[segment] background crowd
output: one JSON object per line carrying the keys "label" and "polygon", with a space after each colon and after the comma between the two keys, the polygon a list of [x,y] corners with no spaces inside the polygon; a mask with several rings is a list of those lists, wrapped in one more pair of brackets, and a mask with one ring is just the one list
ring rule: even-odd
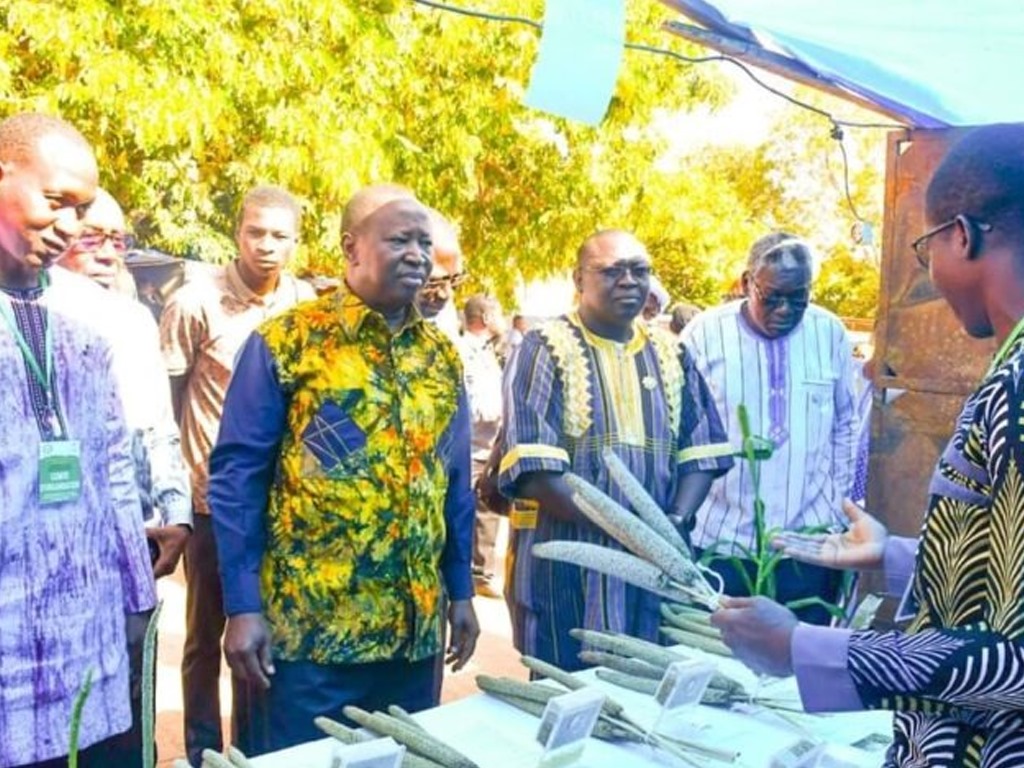
{"label": "background crowd", "polygon": [[[864,666],[890,667],[905,650],[896,636],[880,651],[874,637],[816,628],[844,614],[837,565],[879,565],[886,537],[868,516],[843,502],[853,494],[864,422],[851,342],[840,320],[811,301],[814,252],[792,232],[769,232],[752,243],[736,299],[702,312],[669,299],[646,247],[632,232],[612,228],[582,235],[573,270],[575,309],[531,326],[520,313],[507,328],[500,304],[483,293],[454,301],[467,274],[456,226],[402,185],[376,184],[355,192],[341,213],[342,282],[321,295],[286,271],[300,232],[302,205],[284,188],[260,185],[242,194],[235,230],[237,258],[186,283],[169,298],[157,325],[136,299],[123,261],[132,239],[118,202],[97,186],[102,173],[87,141],[66,121],[22,113],[0,122],[0,492],[3,549],[0,576],[0,766],[51,766],[65,760],[72,703],[88,674],[93,681],[81,722],[82,765],[141,764],[141,636],[155,601],[154,580],[172,572],[183,554],[187,584],[187,636],[182,668],[187,758],[197,766],[203,749],[222,749],[218,685],[222,651],[233,673],[232,740],[251,756],[316,738],[313,718],[355,703],[370,710],[395,703],[413,712],[436,705],[446,664],[457,670],[471,658],[480,631],[471,598],[506,596],[517,649],[570,670],[580,667],[572,627],[602,628],[657,641],[659,599],[612,577],[530,556],[533,543],[556,539],[613,545],[580,511],[564,476],[571,471],[625,504],[600,457],[610,449],[636,476],[733,597],[715,619],[743,658],[770,671],[829,670],[845,686],[835,698],[819,693],[821,679],[799,678],[809,701],[823,707],[890,706],[892,691]],[[1012,256],[995,234],[1016,189],[1006,175],[980,179],[976,199],[953,199],[946,191],[971,164],[955,157],[929,199],[930,238],[959,236],[967,258],[990,253],[989,264]],[[1017,455],[986,464],[978,406],[970,408],[932,486],[934,513],[954,524],[953,500],[985,507],[990,491],[1013,510],[999,479]],[[1007,302],[979,311],[973,298],[990,296],[1002,273],[958,272],[936,260],[931,272],[970,332],[1009,338],[993,369],[1015,382],[1019,329],[1009,335]],[[967,664],[1012,634],[1016,614],[1007,606],[1006,627],[980,633],[950,664]],[[741,457],[741,406],[763,444],[759,484]],[[930,605],[928,577],[917,584],[919,629],[948,627],[955,619]],[[772,545],[791,555],[762,586],[758,562]],[[965,725],[944,711],[934,718],[969,741],[996,721]],[[496,571],[495,541],[504,517],[511,532],[504,580]],[[920,722],[899,718],[896,753],[920,737]],[[919,681],[922,695],[941,699],[941,669]],[[1019,161],[1020,132],[1009,131],[997,147]],[[870,557],[825,556],[869,545]],[[908,579],[913,544],[904,545],[900,568]],[[812,665],[814,641],[834,654]],[[943,538],[936,533],[923,556],[936,558]],[[988,167],[983,148],[961,152]]]}

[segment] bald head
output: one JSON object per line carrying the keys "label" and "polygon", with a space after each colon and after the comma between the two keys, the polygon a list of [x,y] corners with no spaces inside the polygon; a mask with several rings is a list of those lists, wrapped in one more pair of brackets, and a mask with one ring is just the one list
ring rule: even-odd
{"label": "bald head", "polygon": [[87,209],[82,222],[82,230],[62,257],[60,263],[64,268],[89,278],[104,288],[125,288],[125,293],[131,293],[127,271],[123,259],[128,247],[126,220],[122,208],[109,192],[98,187],[94,200]]}
{"label": "bald head", "polygon": [[378,185],[358,191],[346,207],[343,218],[341,243],[346,259],[346,283],[351,291],[371,308],[382,314],[393,329],[401,326],[417,294],[429,278],[432,262],[432,243],[430,219],[427,208],[417,200],[410,190],[396,185]]}
{"label": "bald head", "polygon": [[91,155],[92,149],[82,134],[70,124],[59,118],[37,113],[20,113],[12,116],[0,122],[0,162],[23,162],[32,158],[36,153],[40,140],[45,137],[58,137]]}
{"label": "bald head", "polygon": [[433,262],[429,280],[416,299],[417,306],[422,316],[428,320],[436,318],[452,301],[454,289],[460,280],[463,270],[463,260],[457,232],[453,224],[436,209],[428,209],[432,234],[433,248]]}
{"label": "bald head", "polygon": [[648,259],[646,247],[631,233],[621,230],[610,229],[600,231],[586,238],[578,250],[576,263],[577,269],[597,258],[614,256],[613,260],[635,256]]}
{"label": "bald head", "polygon": [[434,275],[441,276],[459,274],[462,270],[462,254],[456,230],[452,223],[435,209],[429,208],[429,212],[432,231],[432,236],[434,252]]}
{"label": "bald head", "polygon": [[356,192],[349,200],[344,210],[341,225],[342,234],[353,233],[372,215],[385,206],[396,201],[404,200],[417,201],[414,193],[408,188],[395,184],[379,184],[365,187]]}
{"label": "bald head", "polygon": [[640,313],[648,296],[651,273],[651,260],[646,248],[635,236],[622,230],[603,230],[588,237],[579,248],[574,278],[579,300],[578,310],[581,319],[588,329],[600,336],[618,341],[624,341],[632,336],[631,323]]}
{"label": "bald head", "polygon": [[84,230],[92,229],[107,232],[125,233],[127,229],[125,215],[120,205],[111,194],[104,189],[98,187],[95,198],[88,208],[83,221]]}

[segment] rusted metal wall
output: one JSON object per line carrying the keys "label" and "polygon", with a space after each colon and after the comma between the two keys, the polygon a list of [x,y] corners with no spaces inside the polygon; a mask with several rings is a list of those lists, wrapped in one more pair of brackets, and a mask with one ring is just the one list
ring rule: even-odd
{"label": "rusted metal wall", "polygon": [[871,428],[871,447],[867,507],[896,534],[917,535],[926,505],[928,483],[940,450],[948,439],[963,400],[979,382],[995,350],[994,342],[973,340],[967,336],[918,263],[910,243],[924,231],[924,194],[928,181],[949,145],[962,135],[963,129],[899,131],[889,135],[881,286],[876,343],[877,364]]}

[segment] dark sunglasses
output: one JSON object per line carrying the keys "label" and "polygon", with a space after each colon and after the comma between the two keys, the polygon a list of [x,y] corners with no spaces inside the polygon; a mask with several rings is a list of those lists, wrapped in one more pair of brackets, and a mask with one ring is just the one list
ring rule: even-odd
{"label": "dark sunglasses", "polygon": [[785,303],[794,308],[800,309],[808,305],[810,298],[810,289],[806,288],[792,293],[776,293],[766,294],[752,277],[750,281],[754,291],[762,305],[769,310],[780,309]]}
{"label": "dark sunglasses", "polygon": [[108,241],[117,253],[124,254],[135,246],[135,237],[125,233],[108,233],[93,231],[84,233],[74,241],[74,246],[79,249],[92,251],[101,249]]}

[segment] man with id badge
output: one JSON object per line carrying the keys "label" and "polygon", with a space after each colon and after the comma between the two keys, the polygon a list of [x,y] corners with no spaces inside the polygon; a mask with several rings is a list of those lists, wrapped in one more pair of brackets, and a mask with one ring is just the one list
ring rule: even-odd
{"label": "man with id badge", "polygon": [[83,707],[79,735],[79,766],[140,765],[141,755],[124,753],[112,738],[130,727],[126,617],[152,609],[155,595],[126,427],[111,369],[111,347],[88,318],[102,306],[104,292],[89,281],[49,267],[78,232],[84,212],[96,193],[97,171],[92,151],[79,132],[58,118],[24,113],[0,122],[0,595],[0,726],[0,766],[62,766],[69,748],[69,723],[74,699],[88,677],[92,690]]}

